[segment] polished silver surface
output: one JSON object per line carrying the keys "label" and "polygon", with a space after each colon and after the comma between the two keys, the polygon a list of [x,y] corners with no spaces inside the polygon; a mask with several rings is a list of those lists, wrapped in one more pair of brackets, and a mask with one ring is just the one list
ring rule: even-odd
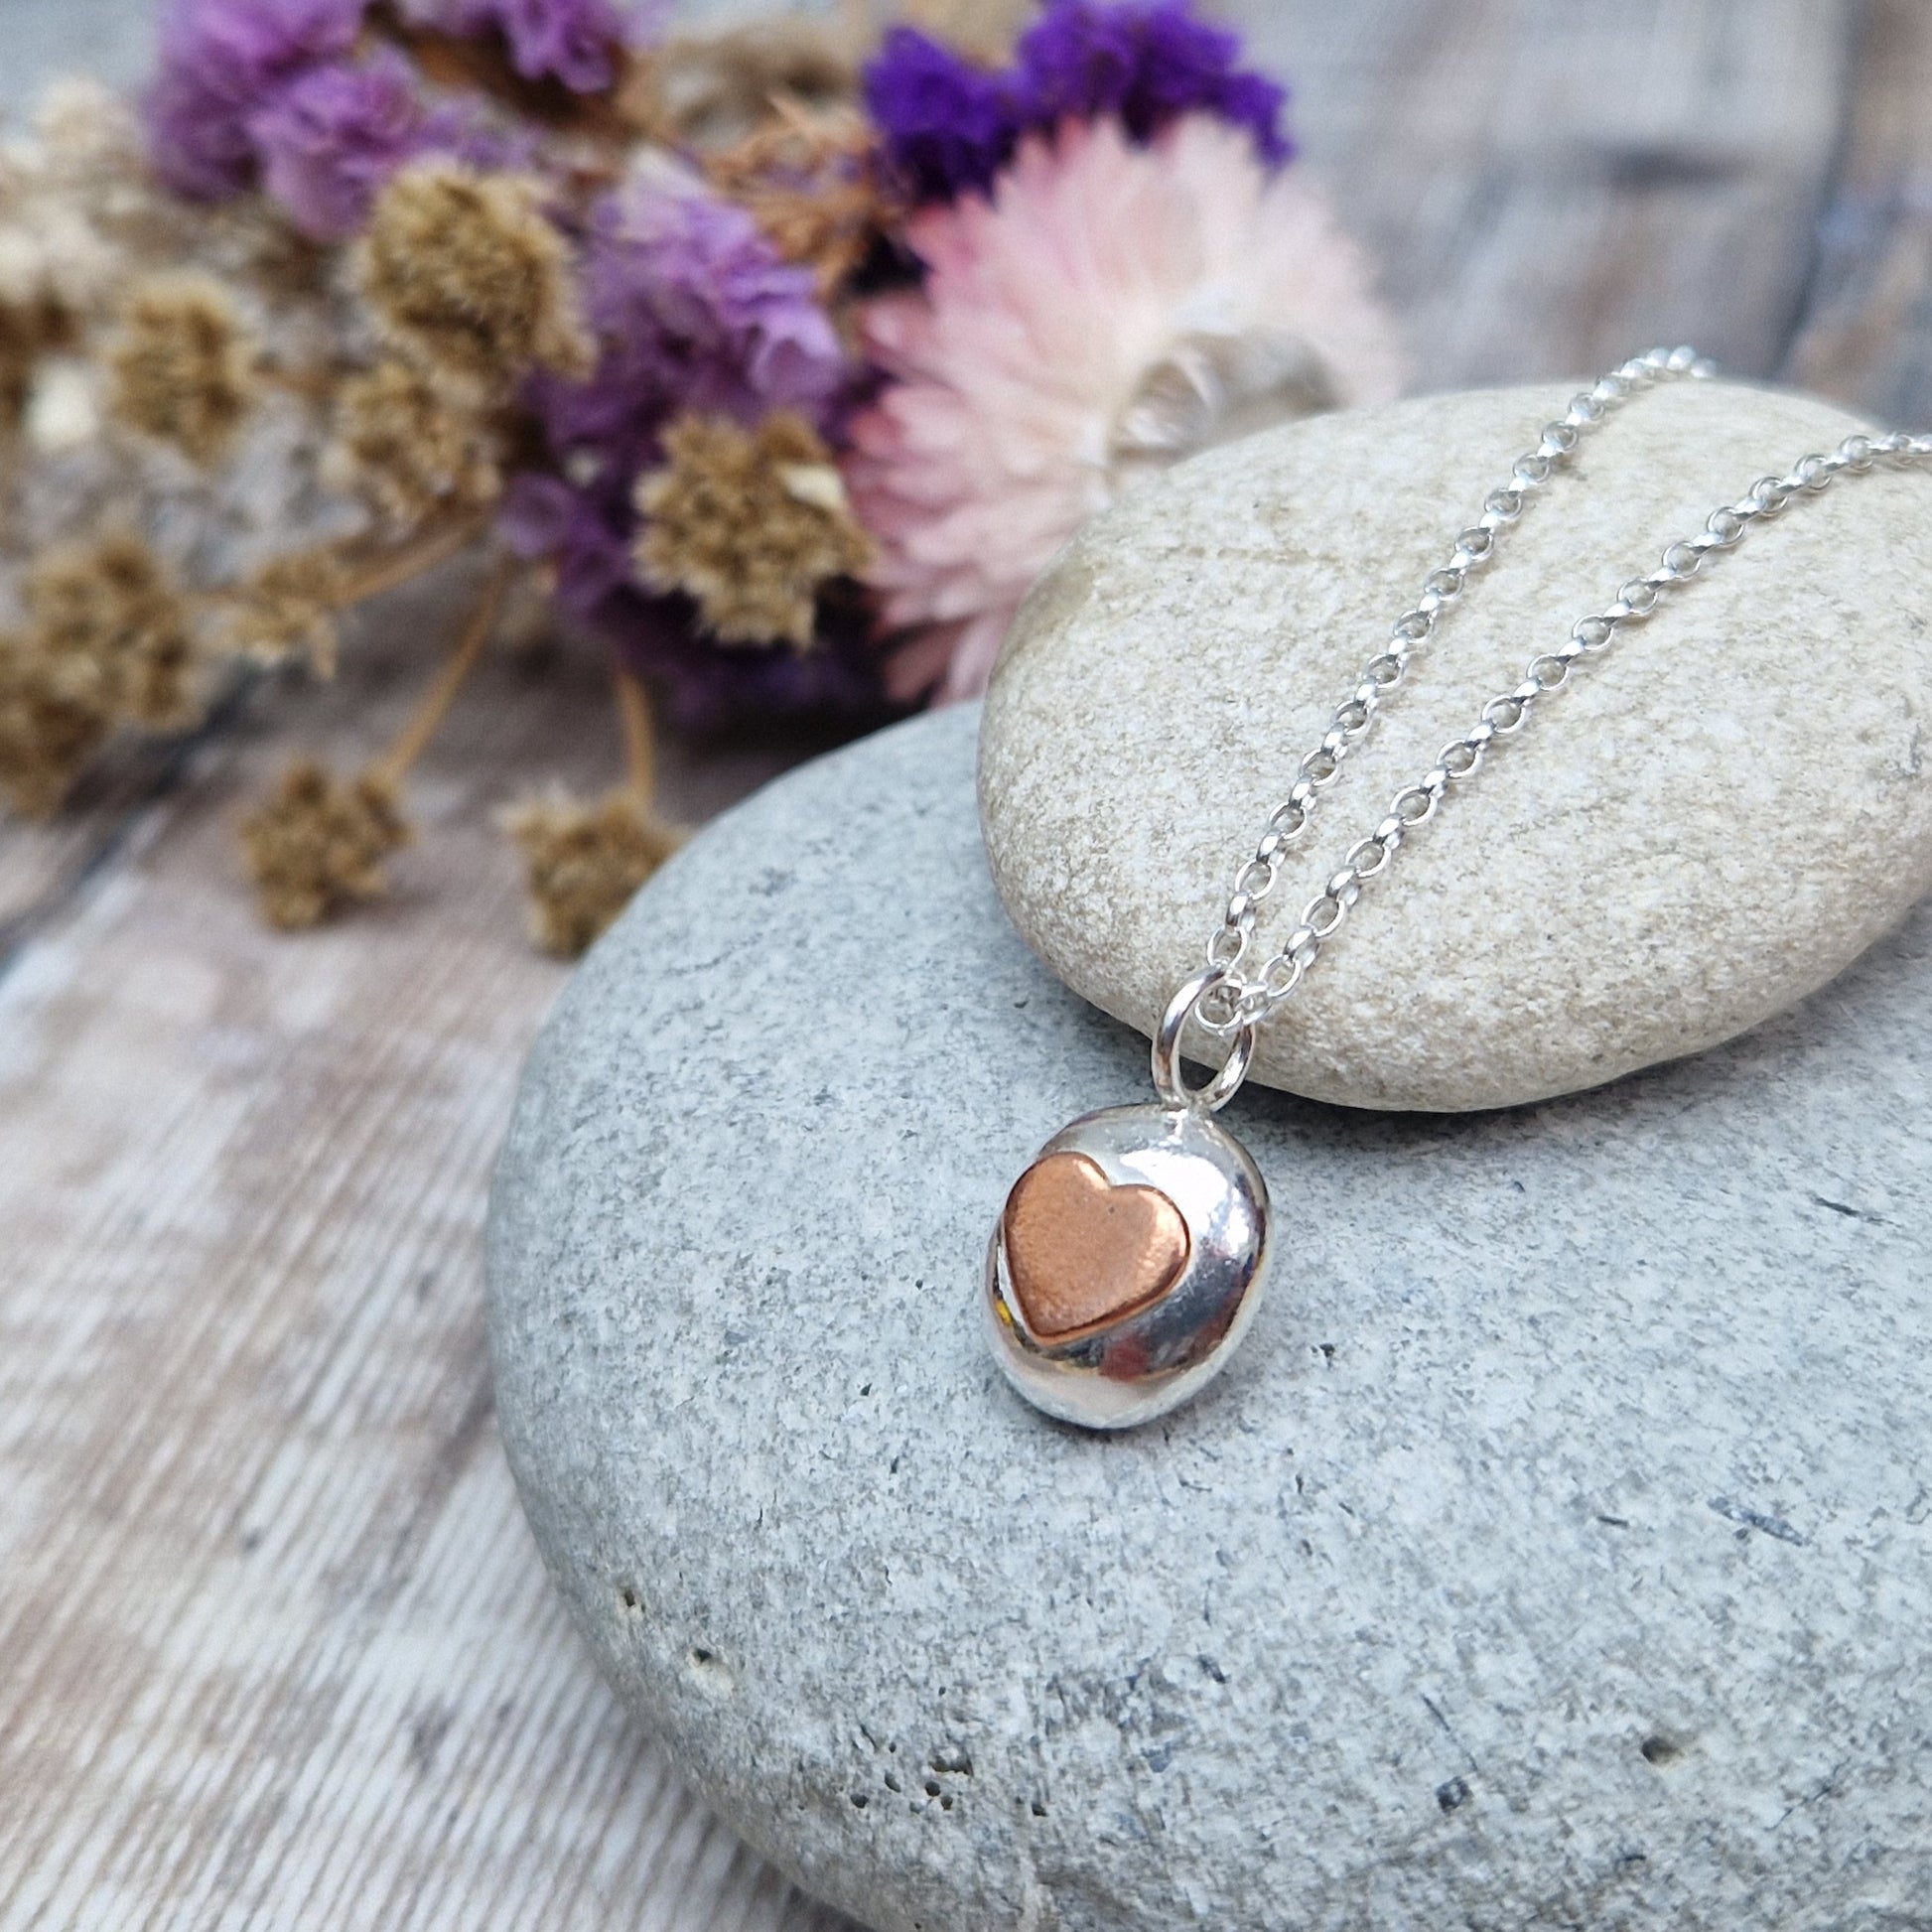
{"label": "polished silver surface", "polygon": [[1031,1333],[1014,1291],[1006,1253],[1006,1217],[995,1226],[985,1275],[985,1313],[993,1350],[1012,1385],[1035,1406],[1064,1421],[1097,1430],[1123,1430],[1152,1420],[1191,1397],[1219,1370],[1239,1341],[1255,1311],[1270,1257],[1270,1219],[1266,1183],[1244,1148],[1199,1108],[1144,1104],[1109,1109],[1076,1119],[1039,1150],[1035,1162],[1070,1152],[1091,1159],[1113,1184],[1151,1186],[1167,1196],[1186,1223],[1189,1241],[1186,1263],[1172,1287],[1151,1305],[1091,1333],[1053,1344]]}
{"label": "polished silver surface", "polygon": [[1198,1108],[1210,1113],[1220,1111],[1241,1087],[1250,1066],[1256,1039],[1256,1027],[1249,1025],[1236,1030],[1222,1065],[1202,1087],[1189,1087],[1181,1067],[1180,1045],[1182,1033],[1204,998],[1219,986],[1225,976],[1219,968],[1212,968],[1184,983],[1172,998],[1152,1043],[1152,1076],[1157,1091],[1166,1105]]}

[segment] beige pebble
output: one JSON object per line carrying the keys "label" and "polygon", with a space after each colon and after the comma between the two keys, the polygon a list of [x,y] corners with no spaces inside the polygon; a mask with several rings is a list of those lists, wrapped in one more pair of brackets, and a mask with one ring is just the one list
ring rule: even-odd
{"label": "beige pebble", "polygon": [[[1841,480],[1765,524],[1576,675],[1403,848],[1260,1040],[1252,1078],[1318,1099],[1384,1109],[1465,1110],[1537,1101],[1711,1046],[1785,1009],[1841,972],[1932,886],[1932,791],[1924,745],[1932,701],[1932,476],[1893,470]],[[1199,966],[1235,874],[1366,661],[1574,385],[1449,394],[1304,422],[1198,458],[1099,517],[1061,556],[1025,606],[993,680],[981,740],[980,803],[991,866],[1008,910],[1032,946],[1084,998],[1149,1034],[1175,985]],[[1260,938],[1280,940],[1348,850],[1529,661],[1752,483],[1867,424],[1810,397],[1710,381],[1640,395],[1594,432],[1472,577],[1321,805],[1266,905]]]}

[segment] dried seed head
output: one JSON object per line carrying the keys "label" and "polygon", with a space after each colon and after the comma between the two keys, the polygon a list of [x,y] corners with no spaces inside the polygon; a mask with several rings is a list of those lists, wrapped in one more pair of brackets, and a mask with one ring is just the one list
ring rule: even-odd
{"label": "dried seed head", "polygon": [[334,675],[337,658],[337,614],[347,586],[345,574],[335,558],[326,552],[300,552],[272,560],[233,593],[218,622],[220,647],[267,664],[281,663],[293,654],[305,654],[316,674],[326,678]]}
{"label": "dried seed head", "polygon": [[344,383],[338,394],[334,459],[347,481],[397,524],[412,528],[440,509],[480,507],[493,500],[502,488],[491,434],[474,410],[454,402],[420,372],[403,361],[388,359]]}
{"label": "dried seed head", "polygon": [[868,257],[886,229],[894,209],[880,188],[874,157],[877,138],[866,118],[849,108],[815,114],[792,101],[778,100],[768,121],[739,142],[706,157],[703,168],[716,187],[746,207],[786,259],[815,269],[821,298],[830,299]]}
{"label": "dried seed head", "polygon": [[559,794],[526,802],[504,815],[505,829],[522,854],[525,863],[530,934],[543,949],[569,958],[579,955],[609,927],[636,892],[681,843],[683,834],[654,820],[630,792],[621,791],[589,805]]}
{"label": "dried seed head", "polygon": [[988,66],[999,66],[1009,58],[1014,42],[1033,9],[1031,0],[904,0],[899,11],[906,21],[929,35],[949,42]]}
{"label": "dried seed head", "polygon": [[25,409],[42,357],[69,344],[74,334],[73,318],[66,308],[52,298],[38,297],[14,302],[0,295],[0,430],[18,424]]}
{"label": "dried seed head", "polygon": [[860,95],[864,44],[835,22],[784,15],[717,33],[671,38],[634,64],[620,100],[621,111],[648,142],[677,149],[711,149],[741,140],[764,124],[776,100],[795,102],[812,110],[856,105]]}
{"label": "dried seed head", "polygon": [[786,411],[768,418],[753,433],[726,418],[683,416],[663,436],[667,466],[640,479],[635,501],[645,520],[635,550],[639,576],[652,589],[692,596],[711,629],[726,644],[766,644],[783,640],[802,650],[813,640],[817,594],[828,581],[864,569],[871,546],[847,505],[842,481],[827,447],[804,418]]}
{"label": "dried seed head", "polygon": [[146,186],[146,152],[138,113],[128,99],[92,75],[56,76],[43,91],[34,111],[33,130],[44,169],[60,183],[107,189],[118,203],[137,202]]}
{"label": "dried seed head", "polygon": [[212,278],[199,273],[153,277],[134,287],[123,308],[119,333],[107,351],[112,416],[131,430],[178,448],[194,462],[207,467],[226,453],[257,400],[258,345],[242,324],[228,293]]}
{"label": "dried seed head", "polygon": [[167,567],[146,542],[131,534],[114,534],[96,541],[60,547],[41,556],[28,571],[23,588],[29,646],[43,658],[50,687],[108,719],[166,730],[192,723],[197,711],[195,680],[198,657],[190,609]]}
{"label": "dried seed head", "polygon": [[345,784],[337,780],[318,762],[300,759],[286,770],[275,792],[241,823],[240,834],[244,856],[265,919],[285,931],[317,926],[348,902],[376,897],[387,889],[383,861],[410,840],[411,832],[400,810],[397,786],[386,775],[372,770]]}
{"label": "dried seed head", "polygon": [[589,372],[592,347],[577,314],[565,241],[542,211],[540,185],[518,176],[480,173],[450,162],[430,161],[408,167],[391,180],[377,199],[358,257],[358,280],[379,329],[396,351],[462,392],[503,396],[535,364],[578,375]]}
{"label": "dried seed head", "polygon": [[24,634],[0,634],[0,791],[17,812],[36,817],[51,814],[64,800],[78,773],[108,734],[111,724],[105,712],[64,688],[45,652]]}

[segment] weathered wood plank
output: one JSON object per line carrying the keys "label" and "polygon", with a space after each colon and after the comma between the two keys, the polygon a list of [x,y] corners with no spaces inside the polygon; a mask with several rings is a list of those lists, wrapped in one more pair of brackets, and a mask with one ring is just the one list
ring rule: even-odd
{"label": "weathered wood plank", "polygon": [[1848,0],[1755,0],[1727,6],[1689,0],[1472,0],[1457,5],[1360,0],[1345,8],[1298,5],[1245,9],[1257,42],[1297,83],[1297,118],[1310,165],[1325,178],[1350,225],[1384,263],[1384,286],[1408,327],[1422,385],[1432,387],[1595,371],[1654,342],[1689,340],[1742,373],[1776,369],[1810,271],[1816,216],[1831,188],[1857,8]]}
{"label": "weathered wood plank", "polygon": [[88,71],[115,85],[133,84],[149,68],[154,9],[144,0],[5,0],[4,21],[0,23],[0,113],[12,118],[30,111],[45,77],[59,73]]}
{"label": "weathered wood plank", "polygon": [[1797,336],[1783,370],[1786,380],[1858,403],[1886,424],[1920,431],[1932,422],[1932,12],[1918,0],[1872,0],[1861,38],[1843,172],[1820,227],[1818,268]]}
{"label": "weathered wood plank", "polygon": [[600,708],[591,665],[493,666],[414,790],[435,835],[401,864],[396,901],[339,930],[291,943],[257,927],[231,873],[230,820],[290,736],[343,753],[405,710],[412,682],[394,649],[319,702],[272,704],[66,926],[29,949],[0,988],[0,1221],[11,1247],[0,1311],[0,1924],[643,1925],[767,1928],[830,1925],[708,1824],[597,1682],[545,1587],[492,1437],[475,1254],[483,1184],[524,1043],[562,974],[518,943],[514,873],[488,824],[488,805],[546,768],[594,784],[617,750],[584,727]]}

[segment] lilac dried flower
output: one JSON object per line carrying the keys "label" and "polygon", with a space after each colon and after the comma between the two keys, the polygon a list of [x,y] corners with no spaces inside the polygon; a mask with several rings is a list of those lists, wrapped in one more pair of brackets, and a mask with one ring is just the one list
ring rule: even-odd
{"label": "lilac dried flower", "polygon": [[240,192],[252,184],[258,159],[247,123],[281,85],[311,67],[349,52],[360,28],[366,0],[172,0],[160,23],[160,69],[145,104],[155,170],[169,187],[194,199],[218,200]]}
{"label": "lilac dried flower", "polygon": [[494,0],[496,16],[517,70],[528,78],[554,77],[577,92],[598,92],[610,87],[617,73],[616,56],[630,42],[635,25],[613,0]]}
{"label": "lilac dried flower", "polygon": [[245,128],[259,158],[264,188],[280,203],[300,230],[318,242],[344,239],[361,225],[380,187],[402,166],[434,142],[410,64],[394,49],[382,48],[364,62],[336,61],[312,68],[276,90],[248,119]]}
{"label": "lilac dried flower", "polygon": [[560,606],[625,644],[638,667],[668,681],[681,718],[713,722],[761,705],[783,710],[857,701],[839,694],[862,685],[876,699],[877,684],[857,677],[853,655],[803,673],[765,662],[790,650],[721,649],[697,636],[698,615],[687,599],[649,595],[631,583],[638,518],[632,489],[640,473],[660,460],[664,427],[676,416],[695,411],[754,426],[775,410],[795,410],[816,428],[826,427],[853,375],[838,335],[817,298],[812,270],[785,262],[750,213],[686,175],[658,172],[640,176],[607,195],[593,212],[584,260],[585,309],[599,345],[599,364],[588,382],[540,374],[528,386],[565,476],[523,475],[507,490],[498,525],[514,550],[551,565]]}
{"label": "lilac dried flower", "polygon": [[864,76],[866,107],[882,134],[887,156],[918,201],[953,200],[963,193],[986,190],[1014,150],[1021,128],[1015,91],[1009,77],[988,72],[939,42],[913,28],[901,26],[890,32]]}
{"label": "lilac dried flower", "polygon": [[682,177],[638,179],[609,194],[594,212],[584,269],[585,313],[599,344],[599,366],[587,383],[540,377],[533,392],[558,454],[590,465],[622,495],[657,451],[658,431],[671,414],[686,410],[753,421],[772,409],[792,408],[819,423],[850,373],[838,336],[817,297],[811,270],[785,262],[750,212]]}
{"label": "lilac dried flower", "polygon": [[574,617],[593,621],[607,598],[630,578],[632,566],[626,528],[632,520],[626,490],[597,492],[543,473],[526,472],[510,480],[497,516],[497,531],[514,554],[546,564],[554,575],[559,606]]}
{"label": "lilac dried flower", "polygon": [[1108,4],[1103,0],[1049,0],[1044,13],[1019,42],[1017,83],[1022,121],[1029,127],[1046,127],[1066,117],[1118,116],[1134,138],[1145,142],[1181,113],[1204,110],[1247,130],[1266,161],[1284,163],[1292,152],[1281,126],[1286,91],[1266,76],[1240,67],[1241,41],[1237,33],[1195,18],[1190,0],[1154,0],[1154,4]]}
{"label": "lilac dried flower", "polygon": [[990,72],[913,28],[896,28],[865,72],[866,99],[890,160],[917,201],[947,201],[989,188],[1025,133],[1050,128],[1065,119],[1118,118],[1135,140],[1145,142],[1185,112],[1207,112],[1248,131],[1265,161],[1279,166],[1293,153],[1281,125],[1286,92],[1265,75],[1240,67],[1241,43],[1237,34],[1196,18],[1189,0],[1047,0],[1045,11],[1022,39],[1012,69]]}
{"label": "lilac dried flower", "polygon": [[617,76],[617,57],[643,34],[646,16],[654,19],[656,10],[619,4],[617,0],[414,0],[407,10],[412,21],[464,39],[499,33],[515,70],[528,79],[554,78],[579,94],[608,90]]}

